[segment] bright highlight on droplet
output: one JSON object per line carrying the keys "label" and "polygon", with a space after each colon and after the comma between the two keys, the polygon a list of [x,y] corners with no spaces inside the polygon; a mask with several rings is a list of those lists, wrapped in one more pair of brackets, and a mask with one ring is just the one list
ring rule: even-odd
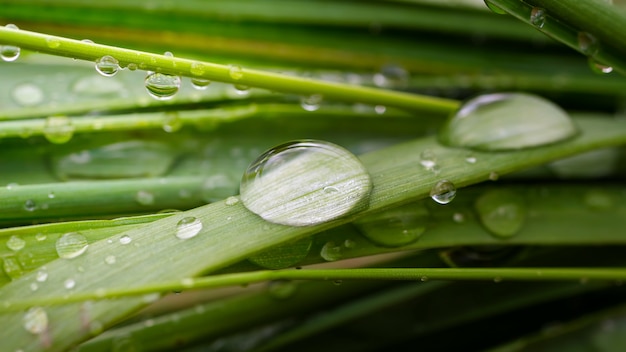
{"label": "bright highlight on droplet", "polygon": [[178,91],[180,87],[181,83],[181,77],[172,75],[150,72],[146,77],[144,81],[145,86],[147,91],[149,95],[155,99],[160,100],[168,100],[174,97],[174,96]]}
{"label": "bright highlight on droplet", "polygon": [[113,57],[109,55],[105,55],[97,60],[95,65],[96,71],[103,76],[108,77],[114,76],[118,72],[120,68],[118,60]]}
{"label": "bright highlight on droplet", "polygon": [[449,203],[455,198],[456,194],[456,189],[455,185],[451,182],[447,180],[441,180],[434,185],[431,189],[430,194],[431,198],[436,202],[444,205]]}
{"label": "bright highlight on droplet", "polygon": [[180,239],[189,239],[195,237],[201,230],[203,226],[202,222],[198,219],[194,217],[185,217],[177,223],[176,228],[175,236]]}
{"label": "bright highlight on droplet", "polygon": [[56,144],[62,144],[68,142],[72,138],[75,128],[72,123],[71,119],[66,116],[51,116],[46,119],[43,131],[45,138],[50,142]]}
{"label": "bright highlight on droplet", "polygon": [[60,258],[69,259],[75,258],[83,254],[87,250],[88,246],[88,242],[85,236],[78,232],[70,232],[72,233],[67,233],[60,237],[56,242],[56,251]]}
{"label": "bright highlight on droplet", "polygon": [[[372,187],[369,174],[357,157],[340,146],[325,141],[313,140],[299,140],[280,145],[265,152],[249,166],[242,178],[240,186],[241,200],[246,208],[270,222],[294,226],[305,226],[318,224],[338,218],[365,206]],[[329,186],[337,191],[328,192]]]}
{"label": "bright highlight on droplet", "polygon": [[567,113],[557,105],[539,96],[521,93],[496,93],[478,96],[466,102],[450,117],[439,136],[442,143],[451,146],[469,148],[488,151],[521,149],[559,142],[577,135],[577,129]]}

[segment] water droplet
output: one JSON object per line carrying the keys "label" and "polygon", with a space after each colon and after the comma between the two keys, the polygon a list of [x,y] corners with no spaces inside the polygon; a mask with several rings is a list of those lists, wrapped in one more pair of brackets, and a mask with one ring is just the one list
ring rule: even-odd
{"label": "water droplet", "polygon": [[599,47],[599,43],[596,37],[589,33],[581,31],[577,34],[578,44],[579,50],[584,54],[588,56],[594,56],[598,51]]}
{"label": "water droplet", "polygon": [[109,55],[106,55],[96,60],[95,68],[97,72],[103,76],[108,77],[114,76],[118,72],[120,68],[118,60],[113,57]]}
{"label": "water droplet", "polygon": [[151,72],[145,78],[144,82],[146,89],[150,96],[158,100],[168,100],[174,97],[174,96],[178,91],[180,87],[181,83],[181,77],[172,75]]}
{"label": "water droplet", "polygon": [[198,90],[206,90],[210,84],[211,82],[210,80],[206,79],[196,78],[192,78],[191,81],[192,87]]}
{"label": "water droplet", "polygon": [[46,281],[48,277],[48,273],[45,271],[41,270],[36,273],[36,281],[40,282],[44,282]]}
{"label": "water droplet", "polygon": [[12,97],[16,103],[22,106],[27,107],[35,106],[41,104],[44,100],[44,94],[40,87],[32,83],[23,83],[16,86],[12,91]]}
{"label": "water droplet", "polygon": [[135,71],[138,67],[137,68],[137,64],[133,63],[130,63],[127,65],[127,69],[131,70],[129,71]]}
{"label": "water droplet", "polygon": [[276,246],[254,255],[248,258],[249,261],[261,267],[271,270],[289,268],[299,263],[306,258],[312,245],[312,238],[308,237],[303,239],[286,243]]}
{"label": "water droplet", "polygon": [[402,67],[397,65],[386,65],[381,68],[381,72],[375,74],[373,78],[374,84],[379,87],[384,88],[394,88],[399,89],[408,87],[410,75],[408,71]]}
{"label": "water droplet", "polygon": [[120,243],[124,245],[128,244],[132,242],[132,238],[130,236],[126,235],[122,235],[119,240]]}
{"label": "water droplet", "polygon": [[135,196],[135,200],[140,204],[145,206],[154,204],[154,195],[150,192],[142,190],[141,190],[137,192]]}
{"label": "water droplet", "polygon": [[465,216],[461,213],[457,212],[453,214],[453,221],[457,223],[463,223],[465,220]]}
{"label": "water droplet", "polygon": [[169,51],[165,51],[163,55],[167,57],[174,57],[173,53]]}
{"label": "water droplet", "polygon": [[56,144],[62,144],[68,142],[72,138],[75,128],[72,123],[71,119],[66,116],[51,116],[46,119],[43,131],[45,138],[50,142]]}
{"label": "water droplet", "polygon": [[25,201],[24,205],[24,209],[27,211],[31,212],[35,210],[36,210],[37,206],[34,200],[30,199],[29,199]]}
{"label": "water droplet", "polygon": [[35,237],[37,241],[42,241],[46,240],[47,236],[46,234],[41,233],[37,233]]}
{"label": "water droplet", "polygon": [[487,7],[493,12],[497,14],[506,14],[508,13],[501,8],[494,4],[490,1],[489,0],[485,0],[484,2]]}
{"label": "water droplet", "polygon": [[238,198],[234,196],[229,196],[225,201],[225,205],[230,206],[237,204],[238,204],[239,200]]}
{"label": "water droplet", "polygon": [[70,278],[64,281],[64,288],[69,290],[74,288],[76,284],[75,280]]}
{"label": "water droplet", "polygon": [[56,251],[60,258],[71,259],[79,256],[87,250],[88,246],[88,242],[84,235],[78,232],[72,232],[62,235],[56,242]]}
{"label": "water droplet", "polygon": [[10,250],[14,251],[18,251],[24,248],[26,244],[25,240],[17,236],[13,235],[7,240],[6,245]]}
{"label": "water droplet", "polygon": [[234,90],[237,95],[243,97],[248,96],[250,93],[249,88],[250,90],[250,87],[245,85],[233,85]]}
{"label": "water droplet", "polygon": [[434,170],[434,169],[436,165],[436,156],[432,150],[428,149],[423,151],[420,155],[420,164],[427,170]]}
{"label": "water droplet", "polygon": [[37,291],[38,289],[39,288],[37,283],[31,283],[30,286],[31,291]]}
{"label": "water droplet", "polygon": [[[313,140],[299,140],[280,145],[265,152],[249,166],[242,178],[240,187],[241,199],[245,207],[270,222],[294,226],[303,226],[312,225],[332,220],[365,206],[371,189],[371,183],[368,173],[357,157],[341,147],[328,142]],[[338,192],[326,192],[325,187],[335,187]]]}
{"label": "water droplet", "polygon": [[465,161],[470,164],[475,164],[477,160],[477,158],[472,153],[468,153],[465,158]]}
{"label": "water droplet", "polygon": [[168,112],[164,114],[163,129],[165,132],[172,133],[180,130],[183,126],[183,121],[178,113],[179,112]]}
{"label": "water droplet", "polygon": [[292,296],[296,291],[297,285],[291,281],[287,280],[275,280],[269,282],[268,287],[268,293],[273,297],[281,300],[286,299]]}
{"label": "water droplet", "polygon": [[423,201],[415,203],[373,214],[365,218],[358,220],[354,223],[364,236],[376,244],[387,247],[397,247],[406,245],[414,242],[420,238],[425,231],[428,219],[430,215]]}
{"label": "water droplet", "polygon": [[24,314],[23,319],[23,325],[25,329],[29,332],[33,334],[41,334],[47,331],[48,327],[48,317],[46,312],[43,308],[39,307],[32,307]]}
{"label": "water droplet", "polygon": [[203,226],[201,221],[194,217],[185,217],[177,223],[176,228],[175,236],[180,239],[189,239],[195,237],[201,230]]}
{"label": "water droplet", "polygon": [[591,58],[589,58],[588,63],[593,72],[601,74],[607,74],[612,72],[613,68],[610,66],[602,64],[598,62]]}
{"label": "water droplet", "polygon": [[[0,45],[0,57],[3,61],[10,62],[17,60],[20,54],[20,48],[16,46],[10,45]],[[6,24],[5,28],[14,30],[18,30],[17,26],[13,24]]]}
{"label": "water droplet", "polygon": [[244,75],[243,71],[241,67],[237,65],[230,65],[229,73],[230,77],[234,80],[239,80],[244,77],[242,76]]}
{"label": "water droplet", "polygon": [[190,66],[190,72],[195,76],[200,76],[204,74],[205,72],[205,65],[199,62],[192,62]]}
{"label": "water droplet", "polygon": [[542,28],[544,26],[546,19],[546,14],[544,9],[542,8],[537,7],[533,7],[531,11],[530,18],[530,23],[534,26],[538,28]]}
{"label": "water droplet", "polygon": [[116,257],[113,255],[107,255],[109,256],[105,257],[105,260],[104,260],[106,264],[112,265],[116,263]]}
{"label": "water droplet", "polygon": [[456,194],[456,189],[455,185],[451,182],[447,180],[441,180],[435,184],[432,188],[430,192],[430,197],[436,202],[440,204],[447,204],[451,202],[455,198]]}
{"label": "water droplet", "polygon": [[502,282],[502,278],[500,277],[496,277],[493,279],[494,283],[498,283]]}
{"label": "water droplet", "polygon": [[335,261],[340,260],[344,257],[342,245],[336,245],[334,241],[330,241],[323,246],[321,250],[320,255],[324,260],[329,261]]}
{"label": "water droplet", "polygon": [[46,43],[48,47],[53,49],[57,48],[61,45],[61,41],[58,38],[54,37],[47,37],[46,39]]}
{"label": "water droplet", "polygon": [[50,199],[54,199],[55,197],[54,191],[53,193],[52,191],[48,193],[47,197]]}
{"label": "water droplet", "polygon": [[526,208],[524,198],[518,194],[509,190],[501,189],[487,191],[479,197],[475,204],[475,208],[484,227],[493,235],[504,238],[510,237],[519,232],[526,218]]}
{"label": "water droplet", "polygon": [[566,112],[551,102],[540,97],[523,93],[496,93],[478,96],[464,103],[455,114],[450,117],[439,136],[442,143],[450,146],[471,148],[481,150],[509,150],[533,147],[554,143],[573,137],[577,134],[577,129]]}
{"label": "water droplet", "polygon": [[493,171],[491,173],[490,171],[488,178],[490,178],[488,179],[492,181],[496,181],[500,178],[499,177],[498,173],[497,173]]}
{"label": "water droplet", "polygon": [[16,279],[20,277],[24,274],[24,271],[18,260],[15,256],[8,256],[6,255],[1,258],[2,260],[3,268],[8,277],[12,280]]}
{"label": "water droplet", "polygon": [[318,94],[314,94],[306,97],[301,97],[300,103],[302,108],[306,111],[315,111],[319,109],[322,101],[323,99],[322,95]]}
{"label": "water droplet", "polygon": [[386,107],[382,105],[376,105],[375,108],[374,107],[376,113],[380,115],[384,114],[386,111]]}

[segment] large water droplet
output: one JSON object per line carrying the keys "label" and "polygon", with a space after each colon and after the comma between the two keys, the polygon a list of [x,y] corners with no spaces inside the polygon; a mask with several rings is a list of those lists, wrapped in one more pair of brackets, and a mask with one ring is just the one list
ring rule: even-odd
{"label": "large water droplet", "polygon": [[18,251],[24,248],[26,243],[21,237],[13,235],[7,240],[6,244],[7,248],[8,248],[13,251]]}
{"label": "large water droplet", "polygon": [[542,8],[537,7],[533,7],[531,11],[530,18],[530,20],[529,18],[531,24],[538,28],[542,28],[544,26],[546,19],[546,14],[544,9]]}
{"label": "large water droplet", "polygon": [[40,334],[46,332],[48,328],[48,317],[46,312],[43,308],[39,307],[32,307],[24,314],[23,319],[23,325],[25,329],[29,332],[33,334]]}
{"label": "large water droplet", "polygon": [[599,43],[596,37],[589,33],[581,31],[577,34],[578,44],[579,50],[584,54],[588,56],[594,56],[598,51],[599,47]]}
{"label": "large water droplet", "polygon": [[46,120],[43,132],[46,139],[52,143],[58,144],[62,144],[68,142],[72,138],[75,128],[73,125],[71,120],[66,116],[49,116]]}
{"label": "large water droplet", "polygon": [[577,129],[566,112],[551,102],[537,96],[520,93],[497,93],[478,96],[464,103],[456,113],[452,115],[440,133],[440,140],[445,144],[450,146],[465,147],[482,150],[508,150],[539,146],[558,142],[577,135]]}
{"label": "large water droplet", "polygon": [[97,72],[106,77],[110,77],[115,75],[119,70],[120,66],[119,65],[119,61],[113,57],[109,55],[105,55],[97,60],[95,66]]}
{"label": "large water droplet", "polygon": [[243,71],[241,67],[237,65],[230,65],[229,74],[231,78],[235,80],[240,80],[242,77],[243,79]]}
{"label": "large water droplet", "polygon": [[19,105],[27,107],[34,106],[41,104],[44,100],[44,94],[40,87],[34,84],[30,83],[25,83],[17,85],[12,92],[12,97],[15,101]]}
{"label": "large water droplet", "polygon": [[455,185],[451,182],[447,180],[441,180],[434,185],[431,189],[430,193],[430,197],[436,202],[440,204],[447,204],[451,202],[455,198],[456,194],[456,189]]}
{"label": "large water droplet", "polygon": [[428,210],[423,202],[419,202],[371,215],[363,219],[356,221],[355,224],[361,231],[363,235],[376,244],[388,247],[396,247],[406,245],[416,241],[425,232],[429,214]]}
{"label": "large water droplet", "polygon": [[179,76],[151,72],[145,78],[144,82],[146,89],[150,96],[158,100],[168,100],[174,97],[174,96],[178,91],[181,84],[181,80]]}
{"label": "large water droplet", "polygon": [[499,189],[486,192],[479,197],[475,204],[475,208],[484,227],[492,234],[499,237],[510,237],[517,233],[521,228],[525,220],[526,214],[526,208],[524,198],[516,193],[505,189]]}
{"label": "large water droplet", "polygon": [[312,245],[312,239],[309,237],[303,239],[272,247],[269,249],[248,258],[249,261],[266,269],[282,269],[294,266],[302,261],[308,254]]}
{"label": "large water droplet", "polygon": [[[20,48],[16,46],[10,45],[0,45],[0,57],[3,61],[10,62],[17,60],[20,54]],[[8,29],[18,30],[17,26],[13,24],[8,24],[4,27]]]}
{"label": "large water droplet", "polygon": [[56,251],[60,258],[69,259],[75,258],[81,255],[87,250],[88,246],[88,242],[84,235],[78,232],[70,232],[72,233],[67,233],[60,237],[56,242]]}
{"label": "large water droplet", "polygon": [[[246,208],[268,221],[285,225],[298,226],[313,225],[335,219],[365,206],[372,186],[368,173],[357,157],[343,148],[328,142],[313,140],[299,140],[280,145],[265,152],[249,166],[242,178],[240,187],[241,199]],[[329,186],[337,191],[328,192]]]}
{"label": "large water droplet", "polygon": [[189,239],[195,237],[201,230],[203,226],[202,222],[198,219],[194,217],[185,217],[177,223],[176,228],[175,236],[180,239]]}

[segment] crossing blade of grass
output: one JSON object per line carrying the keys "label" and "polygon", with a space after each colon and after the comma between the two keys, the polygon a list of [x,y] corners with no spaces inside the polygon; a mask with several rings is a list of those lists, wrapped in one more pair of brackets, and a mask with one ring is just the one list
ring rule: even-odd
{"label": "crossing blade of grass", "polygon": [[[354,215],[326,223],[307,227],[292,227],[269,224],[245,209],[241,203],[233,205],[217,202],[165,218],[113,237],[113,243],[99,241],[89,246],[85,254],[72,259],[60,259],[47,264],[49,276],[42,288],[33,294],[30,285],[35,279],[35,274],[27,274],[0,289],[0,300],[7,303],[25,296],[42,298],[62,295],[68,292],[67,285],[73,293],[93,291],[106,287],[129,287],[195,276],[225,267],[272,246],[319,232],[353,220]],[[448,179],[460,187],[486,180],[491,172],[503,174],[533,166],[595,148],[619,144],[626,141],[626,125],[625,121],[578,118],[576,122],[583,133],[576,138],[565,142],[532,149],[498,153],[476,152],[476,158],[481,161],[469,167],[464,161],[467,150],[442,147],[433,137],[417,140],[363,155],[361,159],[370,173],[374,187],[369,200],[369,208],[363,214],[411,202],[429,195],[431,187],[441,179]],[[50,324],[45,334],[34,340],[21,325],[23,314],[3,314],[0,321],[7,328],[0,333],[9,349],[37,349],[49,345],[50,350],[61,350],[86,339],[93,333],[82,318],[86,309],[77,303],[62,307],[53,307],[46,309]],[[98,302],[89,306],[89,322],[97,321],[104,329],[145,304],[141,299],[124,299],[113,302]],[[191,217],[203,224],[196,237],[182,241],[176,235],[178,222]],[[421,150],[430,149],[439,156],[441,171],[439,175],[424,170],[419,163]],[[103,266],[102,263],[109,254],[116,257],[116,265]],[[121,236],[128,236],[130,240],[119,241]]]}

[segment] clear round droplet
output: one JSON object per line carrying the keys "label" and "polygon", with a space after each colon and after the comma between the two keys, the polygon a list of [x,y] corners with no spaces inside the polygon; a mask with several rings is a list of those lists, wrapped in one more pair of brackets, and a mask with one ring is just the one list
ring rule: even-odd
{"label": "clear round droplet", "polygon": [[588,62],[590,67],[593,72],[600,74],[607,74],[613,72],[613,68],[610,66],[602,64],[598,62],[591,58],[589,58]]}
{"label": "clear round droplet", "polygon": [[48,277],[48,273],[46,271],[42,270],[41,270],[36,273],[36,281],[40,282],[44,282],[46,281]]}
{"label": "clear round droplet", "polygon": [[[20,54],[20,48],[16,46],[10,45],[0,45],[0,57],[3,61],[10,62],[17,60]],[[14,30],[18,30],[17,26],[13,24],[6,24],[5,28]]]}
{"label": "clear round droplet", "polygon": [[567,113],[557,105],[541,97],[523,93],[496,93],[478,96],[465,102],[448,120],[439,135],[441,142],[449,146],[470,148],[480,150],[513,150],[539,146],[559,142],[577,135],[577,128]]}
{"label": "clear round droplet", "polygon": [[426,229],[430,213],[423,202],[419,202],[388,210],[376,214],[372,214],[365,218],[357,220],[354,224],[364,236],[376,244],[387,247],[397,247],[406,245],[414,242],[422,236]]}
{"label": "clear round droplet", "polygon": [[534,26],[538,28],[542,28],[544,25],[546,20],[546,16],[545,9],[537,7],[533,7],[531,11],[530,18],[530,23]]}
{"label": "clear round droplet", "polygon": [[241,67],[237,65],[230,65],[229,74],[231,78],[235,80],[240,80],[242,77],[243,79],[243,71]]}
{"label": "clear round droplet", "polygon": [[322,248],[320,252],[320,256],[325,260],[330,262],[331,261],[335,261],[343,259],[344,255],[343,250],[344,252],[343,246],[332,241],[328,241]]}
{"label": "clear round droplet", "polygon": [[234,196],[229,196],[225,201],[225,205],[230,206],[235,205],[239,203],[239,199],[238,198]]}
{"label": "clear round droplet", "polygon": [[185,217],[177,223],[176,228],[175,236],[180,239],[189,239],[195,237],[201,230],[203,226],[202,222],[198,219],[194,217]]}
{"label": "clear round droplet", "polygon": [[470,153],[465,156],[465,161],[470,164],[475,164],[477,160],[477,159],[474,154]]}
{"label": "clear round droplet", "polygon": [[131,71],[134,71],[138,69],[137,64],[133,63],[129,63],[127,66],[127,69]]}
{"label": "clear round droplet", "polygon": [[25,201],[24,204],[23,208],[27,211],[31,212],[37,209],[37,205],[34,200],[30,199],[29,199]]}
{"label": "clear round droplet", "polygon": [[181,77],[172,75],[150,72],[146,77],[144,81],[145,86],[147,91],[149,95],[155,99],[160,100],[168,100],[174,97],[174,96],[178,91],[180,87],[181,83]]}
{"label": "clear round droplet", "polygon": [[45,138],[50,142],[56,144],[62,144],[68,142],[72,138],[75,128],[72,123],[71,119],[66,116],[51,116],[46,119],[43,132]]}
{"label": "clear round droplet", "polygon": [[183,126],[183,121],[178,113],[179,112],[167,112],[169,113],[165,113],[165,116],[163,122],[163,129],[165,132],[172,133],[180,130]]}
{"label": "clear round droplet", "polygon": [[192,62],[190,66],[190,72],[195,76],[200,76],[204,74],[205,72],[205,65],[199,62]]}
{"label": "clear round droplet", "polygon": [[32,307],[24,314],[23,319],[23,327],[29,332],[33,334],[41,334],[47,331],[49,322],[47,314],[45,310],[41,307]]}
{"label": "clear round droplet", "polygon": [[25,107],[36,106],[43,103],[45,97],[43,92],[40,87],[32,83],[23,83],[18,85],[12,90],[11,95],[14,101],[18,104]]}
{"label": "clear round droplet", "polygon": [[322,95],[318,94],[314,94],[309,96],[301,98],[301,107],[306,111],[314,111],[318,110],[321,104],[322,100]]}
{"label": "clear round droplet", "polygon": [[399,89],[406,88],[409,84],[409,80],[410,76],[408,71],[402,67],[398,65],[386,65],[381,68],[381,71],[375,74],[373,78],[374,84],[379,87],[384,88],[394,88]]}
{"label": "clear round droplet", "polygon": [[430,197],[436,202],[444,205],[449,203],[455,198],[456,194],[456,189],[455,185],[451,182],[447,180],[441,180],[435,184],[432,188],[430,192]]}
{"label": "clear round droplet", "polygon": [[436,156],[435,154],[432,150],[428,149],[423,151],[420,155],[420,164],[427,170],[432,170],[435,168],[436,164]]}
{"label": "clear round droplet", "polygon": [[73,232],[62,235],[56,242],[56,251],[60,258],[69,259],[75,258],[83,254],[87,250],[88,246],[88,242],[85,236],[78,232]]}
{"label": "clear round droplet", "polygon": [[494,13],[499,14],[506,14],[508,13],[501,8],[494,4],[490,1],[488,0],[484,0],[485,5]]}
{"label": "clear round droplet", "polygon": [[577,34],[578,44],[579,50],[584,54],[588,56],[593,56],[598,53],[599,46],[599,42],[595,36],[587,32],[582,31]]}
{"label": "clear round droplet", "polygon": [[126,235],[122,235],[119,240],[120,244],[126,245],[132,242],[132,238],[130,236]]}
{"label": "clear round droplet", "polygon": [[6,244],[7,248],[8,248],[13,251],[18,251],[24,248],[26,244],[25,239],[24,241],[21,237],[14,235],[7,240]]}
{"label": "clear round droplet", "polygon": [[210,80],[206,79],[196,78],[192,78],[191,81],[192,87],[198,90],[206,90],[209,86],[211,82]]}
{"label": "clear round droplet", "polygon": [[[293,226],[305,226],[318,224],[335,219],[364,207],[367,203],[368,197],[372,187],[369,174],[358,158],[340,146],[325,141],[313,140],[300,140],[286,143],[266,151],[248,167],[242,178],[240,186],[241,200],[246,208],[270,222]],[[333,187],[337,192],[328,192],[328,187]]]}
{"label": "clear round droplet", "polygon": [[74,288],[76,284],[75,280],[70,278],[71,279],[66,279],[64,282],[64,288],[69,290]]}
{"label": "clear round droplet", "polygon": [[120,68],[118,60],[113,57],[109,55],[105,55],[97,60],[95,65],[96,71],[103,76],[108,77],[114,76],[118,72]]}
{"label": "clear round droplet", "polygon": [[250,93],[250,87],[245,85],[240,85],[235,84],[237,85],[233,85],[234,90],[237,95],[244,97],[249,95]]}
{"label": "clear round droplet", "polygon": [[495,236],[503,238],[508,238],[519,232],[525,220],[526,214],[526,208],[524,198],[520,195],[512,191],[503,189],[487,191],[477,199],[475,204],[475,208],[481,222],[488,231]]}

